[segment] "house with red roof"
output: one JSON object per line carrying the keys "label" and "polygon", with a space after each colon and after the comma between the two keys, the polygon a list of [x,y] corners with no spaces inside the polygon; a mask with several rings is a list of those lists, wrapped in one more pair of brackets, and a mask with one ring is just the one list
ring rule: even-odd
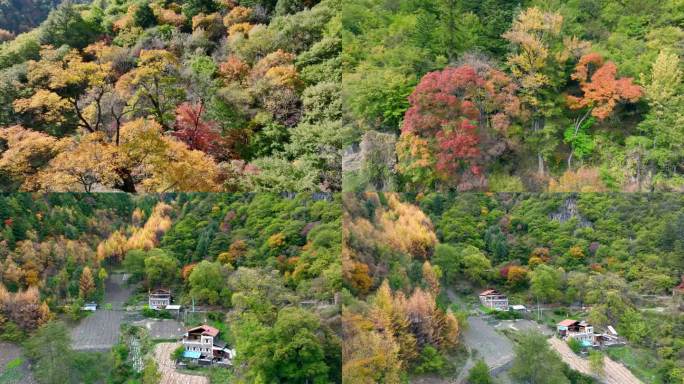
{"label": "house with red roof", "polygon": [[565,319],[557,324],[557,333],[560,338],[564,340],[571,338],[580,342],[585,347],[593,346],[596,342],[596,336],[594,333],[594,327],[584,320]]}
{"label": "house with red roof", "polygon": [[196,360],[199,364],[204,365],[216,364],[223,365],[231,365],[231,362],[235,355],[235,350],[227,348],[226,343],[220,340],[218,336],[220,331],[217,328],[204,324],[187,330],[181,341],[185,349],[184,353],[184,357]]}

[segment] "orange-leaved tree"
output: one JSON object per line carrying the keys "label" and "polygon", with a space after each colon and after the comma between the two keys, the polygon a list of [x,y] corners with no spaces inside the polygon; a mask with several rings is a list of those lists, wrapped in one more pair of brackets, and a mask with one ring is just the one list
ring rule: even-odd
{"label": "orange-leaved tree", "polygon": [[574,153],[584,154],[580,147],[579,140],[587,133],[581,132],[591,126],[591,120],[586,120],[591,116],[599,120],[604,120],[612,114],[617,106],[621,103],[638,101],[643,95],[642,87],[633,83],[633,78],[617,78],[617,66],[611,61],[606,61],[599,53],[590,53],[581,57],[572,75],[572,79],[579,82],[581,92],[580,96],[567,95],[567,104],[571,109],[581,111],[580,115],[576,117],[571,131],[566,131],[566,141],[572,146],[572,150],[568,156],[567,163],[570,170]]}

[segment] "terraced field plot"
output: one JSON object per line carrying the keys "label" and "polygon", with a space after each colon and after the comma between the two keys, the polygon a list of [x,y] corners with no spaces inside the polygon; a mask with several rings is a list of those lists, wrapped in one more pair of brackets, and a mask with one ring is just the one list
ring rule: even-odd
{"label": "terraced field plot", "polygon": [[94,313],[81,321],[79,325],[71,331],[72,343],[72,347],[77,350],[107,351],[118,342],[120,334],[120,327],[125,316],[125,312],[101,310]]}
{"label": "terraced field plot", "polygon": [[160,343],[155,346],[154,353],[154,358],[158,365],[159,372],[161,373],[161,377],[160,384],[209,384],[209,380],[206,376],[190,375],[177,372],[175,368],[175,363],[171,360],[170,355],[181,343]]}
{"label": "terraced field plot", "polygon": [[131,289],[125,285],[126,277],[122,274],[112,274],[106,283],[104,303],[111,304],[113,309],[99,309],[94,313],[82,320],[71,332],[72,346],[76,350],[107,351],[118,342],[120,334],[120,327],[127,315],[123,308],[123,304],[130,295]]}
{"label": "terraced field plot", "polygon": [[170,319],[143,319],[132,323],[133,325],[145,328],[149,333],[150,337],[153,339],[178,339],[185,333],[185,329],[183,325],[176,320]]}
{"label": "terraced field plot", "polygon": [[469,347],[478,351],[480,355],[491,369],[501,367],[511,362],[515,356],[512,342],[505,336],[497,332],[494,327],[488,324],[483,318],[477,317],[470,317],[468,320],[469,324],[469,328],[463,332],[464,340]]}
{"label": "terraced field plot", "polygon": [[[607,357],[604,357],[604,365],[605,375],[601,378],[601,382],[609,384],[639,384],[643,383],[630,372],[627,368]],[[564,362],[568,364],[573,369],[588,375],[592,375],[589,365],[589,361],[578,356],[571,350],[567,344],[558,338],[553,337],[548,340],[551,345],[560,355]]]}

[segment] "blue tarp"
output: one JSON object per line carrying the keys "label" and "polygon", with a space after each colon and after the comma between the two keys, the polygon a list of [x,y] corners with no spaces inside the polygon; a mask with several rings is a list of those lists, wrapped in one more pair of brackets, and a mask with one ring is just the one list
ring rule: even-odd
{"label": "blue tarp", "polygon": [[581,344],[583,345],[581,346],[588,347],[592,345],[592,343],[590,341],[586,340],[582,340]]}
{"label": "blue tarp", "polygon": [[183,354],[183,357],[188,358],[196,359],[200,358],[201,355],[199,351],[190,351],[186,350]]}

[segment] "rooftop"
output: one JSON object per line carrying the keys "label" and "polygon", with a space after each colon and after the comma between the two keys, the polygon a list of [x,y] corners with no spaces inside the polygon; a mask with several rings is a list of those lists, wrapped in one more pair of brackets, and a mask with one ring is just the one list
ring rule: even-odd
{"label": "rooftop", "polygon": [[576,320],[569,319],[565,319],[557,324],[559,326],[563,326],[567,327],[575,324],[579,322]]}
{"label": "rooftop", "polygon": [[489,289],[484,291],[479,294],[481,296],[498,295],[502,295],[497,290],[493,289]]}
{"label": "rooftop", "polygon": [[205,324],[193,328],[190,329],[186,332],[191,333],[201,331],[201,334],[204,335],[215,337],[219,334],[219,330],[215,328]]}

